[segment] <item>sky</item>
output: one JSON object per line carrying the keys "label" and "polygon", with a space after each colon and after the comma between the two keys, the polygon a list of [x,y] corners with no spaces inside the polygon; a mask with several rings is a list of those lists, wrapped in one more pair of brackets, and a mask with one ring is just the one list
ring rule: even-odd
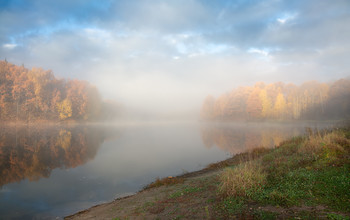
{"label": "sky", "polygon": [[128,108],[161,114],[183,114],[198,112],[205,97],[209,94],[217,96],[240,86],[251,86],[260,80],[268,83],[280,81],[298,84],[308,80],[316,80],[326,82],[350,76],[350,0],[245,0],[116,0],[0,0],[0,59],[30,68],[35,66],[53,70],[55,77],[87,80],[98,88],[104,98],[116,100]]}

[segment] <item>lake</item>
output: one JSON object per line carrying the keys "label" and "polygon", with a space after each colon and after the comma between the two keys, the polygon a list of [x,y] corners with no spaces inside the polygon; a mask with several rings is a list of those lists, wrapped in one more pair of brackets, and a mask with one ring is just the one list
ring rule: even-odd
{"label": "lake", "polygon": [[0,126],[0,219],[59,219],[65,216],[98,204],[111,201],[116,198],[133,194],[158,177],[174,176],[204,168],[211,163],[223,160],[235,154],[240,153],[259,146],[274,147],[287,138],[305,133],[306,127],[322,129],[330,127],[332,123],[210,123],[188,122],[152,122],[147,123],[131,123],[115,125],[109,125],[43,126],[39,127],[29,126]]}

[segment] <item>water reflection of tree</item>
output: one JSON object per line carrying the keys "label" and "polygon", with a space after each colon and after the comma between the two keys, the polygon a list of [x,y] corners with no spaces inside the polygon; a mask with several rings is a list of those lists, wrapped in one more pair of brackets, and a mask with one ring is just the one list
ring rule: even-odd
{"label": "water reflection of tree", "polygon": [[205,146],[209,148],[215,145],[219,148],[233,155],[239,153],[258,147],[269,147],[278,146],[281,142],[289,137],[295,136],[300,134],[304,131],[304,127],[296,128],[298,127],[286,126],[281,127],[279,126],[248,126],[241,124],[242,125],[228,126],[203,126],[201,129],[202,135],[202,139]]}
{"label": "water reflection of tree", "polygon": [[19,128],[13,127],[0,127],[0,186],[4,185],[8,183],[20,181],[26,179],[33,181],[37,180],[43,177],[48,177],[53,169],[58,168],[72,168],[81,165],[94,158],[98,150],[102,143],[107,137],[106,129],[99,129],[92,127],[23,127]]}

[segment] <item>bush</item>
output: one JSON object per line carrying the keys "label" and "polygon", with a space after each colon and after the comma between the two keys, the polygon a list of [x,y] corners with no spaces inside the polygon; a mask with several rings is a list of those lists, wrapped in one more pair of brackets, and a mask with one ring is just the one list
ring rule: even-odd
{"label": "bush", "polygon": [[233,168],[226,168],[220,177],[221,181],[219,188],[220,193],[225,196],[244,196],[248,197],[257,191],[261,190],[266,181],[266,174],[262,170],[259,163],[255,162],[247,162],[245,163]]}
{"label": "bush", "polygon": [[335,131],[323,135],[319,134],[314,134],[309,136],[308,141],[307,139],[299,150],[300,153],[311,155],[313,156],[315,160],[319,160],[322,163],[329,164],[334,162],[339,159],[343,159],[343,157],[349,154],[350,146],[350,141],[346,137],[344,133],[340,131]]}

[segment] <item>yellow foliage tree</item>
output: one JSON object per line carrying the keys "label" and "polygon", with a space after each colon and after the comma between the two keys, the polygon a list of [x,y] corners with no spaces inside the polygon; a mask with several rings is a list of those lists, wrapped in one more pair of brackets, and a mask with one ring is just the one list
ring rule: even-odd
{"label": "yellow foliage tree", "polygon": [[59,114],[59,118],[62,120],[69,118],[72,116],[72,104],[70,100],[69,99],[65,99],[61,102],[57,103],[57,109]]}
{"label": "yellow foliage tree", "polygon": [[284,114],[286,110],[286,102],[283,94],[281,93],[280,92],[277,96],[274,107],[274,111],[277,118],[283,118]]}
{"label": "yellow foliage tree", "polygon": [[271,115],[272,109],[272,105],[270,97],[269,98],[265,89],[264,89],[262,90],[261,90],[259,95],[261,102],[262,106],[262,110],[261,114],[263,118],[269,118],[272,114]]}

